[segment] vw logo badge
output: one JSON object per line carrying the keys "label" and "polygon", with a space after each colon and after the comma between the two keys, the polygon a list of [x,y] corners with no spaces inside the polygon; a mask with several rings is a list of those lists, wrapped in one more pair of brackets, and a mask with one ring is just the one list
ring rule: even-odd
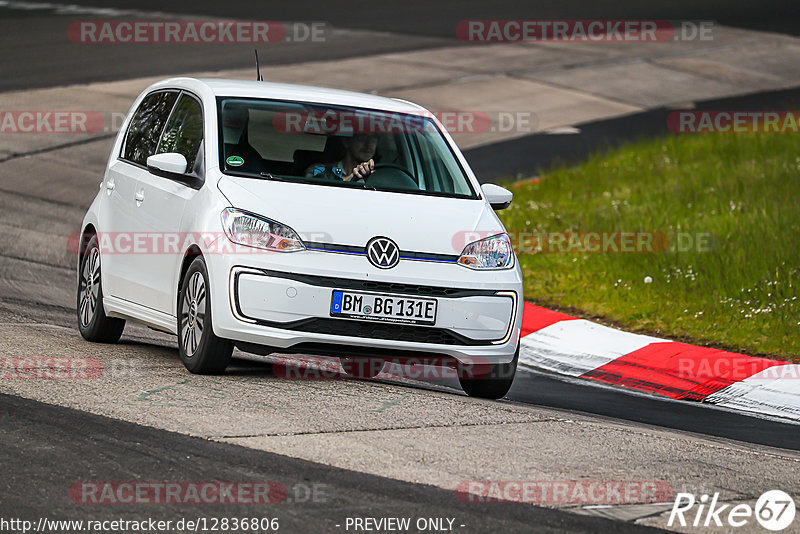
{"label": "vw logo badge", "polygon": [[391,239],[384,237],[375,237],[367,243],[366,251],[368,260],[375,266],[381,269],[390,269],[397,265],[399,261],[399,248]]}

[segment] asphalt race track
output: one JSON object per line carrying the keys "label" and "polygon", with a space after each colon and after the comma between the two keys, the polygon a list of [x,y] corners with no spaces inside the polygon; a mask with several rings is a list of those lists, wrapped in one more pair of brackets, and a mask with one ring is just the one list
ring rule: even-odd
{"label": "asphalt race track", "polygon": [[[159,480],[166,472],[191,481],[225,480],[280,481],[286,489],[286,501],[257,513],[268,517],[272,514],[280,516],[280,529],[292,532],[333,532],[342,529],[347,517],[363,515],[450,518],[457,517],[459,522],[469,524],[469,532],[528,532],[533,523],[540,532],[594,532],[612,528],[620,532],[636,532],[649,529],[552,510],[503,503],[481,508],[459,501],[454,492],[329,467],[287,457],[185,436],[4,395],[0,395],[0,421],[4,434],[0,449],[5,475],[0,485],[4,497],[2,514],[7,515],[12,509],[17,517],[70,517],[88,519],[134,518],[123,506],[93,508],[72,503],[61,490],[89,472],[101,480]],[[208,507],[202,505],[177,507],[166,504],[148,505],[149,517],[208,517]],[[245,505],[220,505],[213,510],[216,517],[250,517],[254,513]],[[48,466],[60,468],[43,470],[42,459],[46,454]]]}
{"label": "asphalt race track", "polygon": [[[105,1],[88,1],[76,4],[142,12],[137,18],[147,18],[147,12],[238,19],[292,21],[323,21],[345,32],[328,45],[320,47],[315,42],[283,43],[261,48],[261,61],[265,64],[279,64],[319,59],[332,59],[456,44],[455,27],[460,20],[533,18],[544,19],[618,19],[709,20],[736,27],[797,35],[800,19],[795,2],[772,0],[760,2],[695,1],[691,0],[646,2],[631,0],[602,4],[586,0],[563,2],[552,1],[531,3],[512,0],[493,2],[474,0],[454,4],[445,0],[417,0],[403,3],[401,8],[391,2],[365,4],[361,2],[268,2],[258,5],[242,0],[221,2]],[[4,36],[0,48],[0,90],[41,87],[161,74],[165,76],[197,71],[248,67],[252,65],[252,45],[222,45],[198,55],[196,45],[150,45],[144,62],[139,48],[123,46],[89,47],[74,43],[64,45],[62,37],[70,23],[88,18],[79,14],[58,14],[58,10],[43,8],[5,9],[0,3],[0,33]],[[70,5],[44,2],[39,5]],[[350,32],[346,30],[360,30],[368,33]]]}
{"label": "asphalt race track", "polygon": [[[102,359],[110,369],[125,368],[130,377],[77,386],[28,381],[0,384],[0,517],[99,519],[157,517],[279,516],[282,530],[293,532],[343,532],[348,516],[455,517],[458,532],[554,532],[635,531],[664,526],[661,509],[631,515],[597,512],[589,514],[511,503],[477,506],[457,499],[452,482],[501,470],[509,480],[528,472],[560,478],[636,478],[630,458],[643,462],[636,472],[658,478],[673,468],[687,485],[727,487],[729,501],[754,500],[765,483],[791,491],[799,478],[800,425],[745,415],[688,402],[676,402],[521,370],[507,399],[497,402],[468,400],[452,380],[395,380],[304,382],[278,379],[269,360],[239,353],[228,375],[202,380],[183,371],[173,338],[138,326],[129,326],[120,346],[92,346],[80,340],[75,323],[73,258],[63,250],[63,238],[73,232],[91,198],[85,194],[83,168],[70,164],[57,183],[25,189],[8,184],[24,180],[26,155],[0,153],[0,348],[7,355],[85,355]],[[264,64],[280,64],[454,45],[453,27],[465,18],[643,18],[715,20],[727,25],[797,35],[799,13],[795,2],[730,3],[721,1],[619,2],[607,6],[591,2],[466,1],[454,5],[441,0],[395,3],[282,2],[254,7],[251,2],[87,2],[80,5],[197,16],[328,22],[337,30],[328,46],[284,42],[261,56]],[[251,65],[251,47],[227,44],[197,55],[191,45],[154,47],[145,59],[137,48],[65,46],[58,41],[69,24],[85,15],[58,13],[56,8],[10,8],[0,1],[0,91],[243,67]],[[90,506],[70,501],[67,489],[84,480],[277,481],[291,489],[319,485],[325,498],[296,499],[256,511],[246,505],[203,506],[156,504],[135,508],[126,505]],[[534,136],[474,149],[467,156],[514,175],[535,147],[540,165],[569,160],[635,135],[651,135],[664,118],[658,111],[595,124],[578,137]],[[43,157],[52,165],[62,150],[74,150],[87,165],[106,160],[110,138],[45,151]],[[797,91],[756,94],[738,105],[765,106],[798,102]],[[493,433],[516,425],[542,440],[516,444],[512,450]],[[544,465],[561,456],[559,436],[574,438],[577,446],[564,448],[564,470],[547,471]],[[439,450],[438,436],[418,434],[430,425],[452,444],[463,439],[463,447]],[[653,518],[641,524],[607,519]],[[709,101],[709,109],[733,104]],[[699,474],[692,472],[693,461],[703,466]],[[520,450],[532,455],[518,461]]]}

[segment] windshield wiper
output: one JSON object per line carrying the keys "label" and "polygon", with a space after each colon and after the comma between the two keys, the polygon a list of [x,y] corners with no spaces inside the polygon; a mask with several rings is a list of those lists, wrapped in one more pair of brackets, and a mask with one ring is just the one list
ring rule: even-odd
{"label": "windshield wiper", "polygon": [[283,182],[290,181],[285,178],[281,176],[272,174],[272,173],[265,171],[263,171],[259,173],[261,177],[267,178],[271,180],[280,181],[285,181]]}
{"label": "windshield wiper", "polygon": [[[284,182],[307,183],[316,183],[312,181],[305,181],[301,179],[293,179],[289,177],[280,176],[267,171],[260,171],[259,173],[231,170],[233,169],[225,169],[230,174],[236,176],[259,178]],[[356,182],[327,181],[323,182],[318,182],[322,185],[326,185],[346,187],[352,187],[356,185],[363,189],[377,191],[376,187],[365,182]]]}
{"label": "windshield wiper", "polygon": [[229,175],[236,176],[251,178],[256,178],[260,179],[264,178],[276,180],[284,180],[268,172],[251,172],[235,170],[235,169],[226,168],[224,172]]}

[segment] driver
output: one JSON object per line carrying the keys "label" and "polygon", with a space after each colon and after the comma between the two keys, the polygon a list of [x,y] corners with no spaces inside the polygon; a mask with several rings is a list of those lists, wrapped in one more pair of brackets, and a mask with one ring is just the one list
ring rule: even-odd
{"label": "driver", "polygon": [[376,134],[366,133],[356,133],[352,137],[343,139],[345,153],[341,161],[327,164],[319,163],[310,165],[306,171],[306,178],[324,178],[348,181],[366,181],[367,177],[374,171],[375,165],[374,160],[378,139]]}

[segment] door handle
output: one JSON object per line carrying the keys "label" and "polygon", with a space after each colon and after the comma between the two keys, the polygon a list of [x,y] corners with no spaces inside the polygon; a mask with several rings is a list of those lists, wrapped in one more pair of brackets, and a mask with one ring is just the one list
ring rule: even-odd
{"label": "door handle", "polygon": [[138,204],[139,204],[143,203],[144,199],[144,190],[141,190],[135,194],[135,199],[137,203]]}
{"label": "door handle", "polygon": [[109,192],[114,190],[115,188],[115,183],[113,179],[114,178],[111,178],[107,180],[106,184],[106,188]]}

